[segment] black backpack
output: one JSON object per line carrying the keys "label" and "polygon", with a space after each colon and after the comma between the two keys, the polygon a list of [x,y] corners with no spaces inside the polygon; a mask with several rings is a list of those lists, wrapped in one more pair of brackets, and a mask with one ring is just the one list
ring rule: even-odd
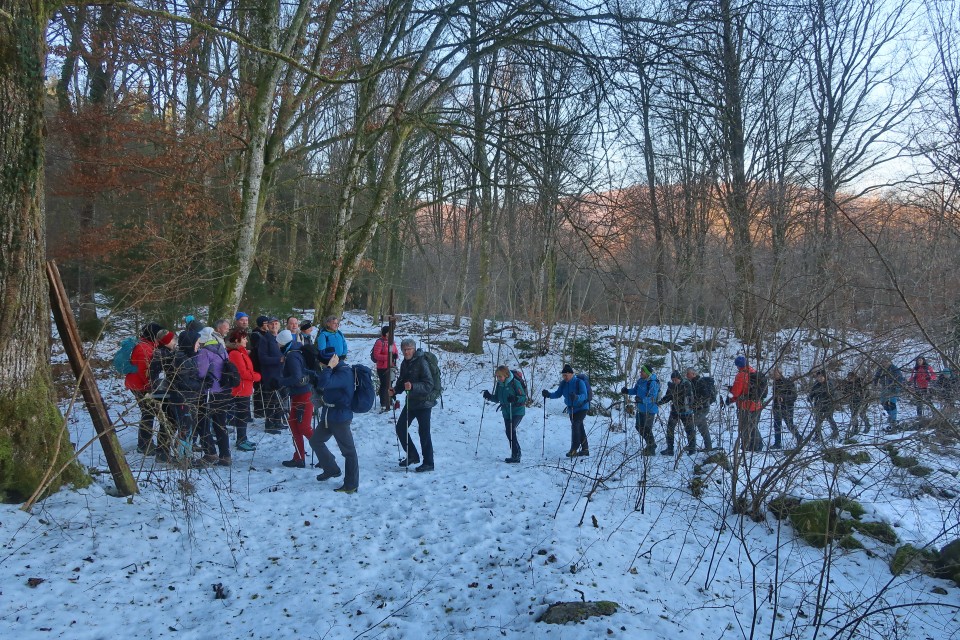
{"label": "black backpack", "polygon": [[242,384],[238,367],[226,356],[223,360],[223,366],[219,382],[222,389],[232,389]]}
{"label": "black backpack", "polygon": [[302,344],[300,350],[303,357],[305,368],[312,371],[318,371],[319,355],[319,351],[315,343],[308,344]]}
{"label": "black backpack", "polygon": [[708,406],[717,400],[717,390],[714,378],[707,376],[700,376],[693,390],[697,406]]}
{"label": "black backpack", "polygon": [[768,392],[768,381],[765,373],[756,371],[749,372],[747,396],[748,400],[754,402],[762,402],[766,399]]}

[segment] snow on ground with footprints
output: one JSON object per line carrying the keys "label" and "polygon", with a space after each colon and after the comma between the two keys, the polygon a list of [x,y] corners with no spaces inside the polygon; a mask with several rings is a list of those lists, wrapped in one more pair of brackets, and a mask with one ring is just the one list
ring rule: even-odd
{"label": "snow on ground with footprints", "polygon": [[[352,425],[360,456],[360,490],[354,496],[333,493],[336,481],[317,482],[318,470],[281,467],[292,451],[289,435],[266,435],[260,419],[251,428],[256,452],[233,452],[233,466],[185,470],[136,454],[132,399],[104,362],[99,384],[115,418],[128,424],[119,435],[142,492],[130,498],[115,498],[103,454],[95,444],[80,454],[83,462],[99,472],[90,488],[57,492],[27,513],[5,504],[0,512],[0,625],[6,638],[622,638],[954,638],[960,636],[959,589],[952,583],[910,572],[894,577],[887,566],[895,546],[860,537],[865,549],[824,551],[799,540],[790,524],[768,515],[760,522],[726,512],[731,475],[699,454],[642,458],[633,420],[618,411],[586,418],[591,457],[568,459],[569,425],[560,400],[548,400],[544,413],[540,389],[557,387],[563,343],[573,337],[574,327],[558,328],[550,355],[526,357],[519,345],[537,335],[519,324],[489,335],[482,357],[441,350],[440,341],[466,341],[466,330],[451,330],[449,317],[402,316],[396,336],[413,337],[438,354],[444,377],[443,405],[432,412],[437,470],[422,475],[400,469],[392,413],[358,414]],[[835,465],[824,462],[813,444],[798,459],[787,492],[804,499],[847,493],[865,506],[864,519],[892,524],[900,543],[944,542],[958,536],[956,452],[915,447],[909,437],[874,432],[846,450],[868,452],[870,463]],[[522,362],[534,401],[520,427],[522,464],[504,464],[509,449],[499,411],[480,399],[497,362],[516,368]],[[643,329],[641,345],[659,345],[684,366],[697,362],[692,350],[705,331],[686,326]],[[551,602],[616,601],[617,613],[560,626],[536,621]],[[721,332],[708,364],[720,387],[732,383],[736,342]],[[934,471],[923,479],[892,466],[878,445],[893,444]],[[728,453],[732,448],[734,412],[712,406],[710,429]],[[598,327],[597,349],[622,350],[635,334],[615,327]],[[759,477],[784,461],[783,453],[753,454],[741,472]],[[74,411],[68,423],[74,443],[89,441],[93,430],[83,409]],[[346,333],[374,334],[378,327],[368,316],[348,313],[341,328]],[[816,354],[811,345],[800,340],[788,372],[806,370]],[[350,339],[350,360],[368,364],[373,337]],[[108,359],[120,339],[102,342],[98,354]],[[658,449],[664,444],[665,410],[656,426]],[[804,401],[798,404],[798,424],[809,429]],[[761,427],[766,441],[771,428],[767,411]],[[882,426],[880,409],[873,407],[872,422]],[[662,381],[669,376],[669,364],[656,371]]]}

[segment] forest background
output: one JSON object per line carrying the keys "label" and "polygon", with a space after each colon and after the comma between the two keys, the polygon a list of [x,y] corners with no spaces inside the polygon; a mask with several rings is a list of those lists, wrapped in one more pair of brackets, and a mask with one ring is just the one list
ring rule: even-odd
{"label": "forest background", "polygon": [[[879,332],[887,340],[920,334],[948,366],[955,358],[958,309],[954,272],[960,178],[960,6],[951,0],[810,0],[765,4],[730,0],[582,5],[548,0],[525,2],[320,2],[308,0],[144,0],[133,2],[0,2],[4,46],[41,39],[14,49],[27,72],[28,96],[42,85],[42,119],[21,148],[45,164],[5,176],[5,198],[18,178],[43,187],[42,203],[23,209],[46,240],[46,255],[59,261],[87,338],[100,332],[94,298],[102,293],[113,308],[139,308],[146,317],[167,322],[206,306],[212,319],[235,312],[314,307],[319,316],[361,306],[378,316],[388,290],[396,290],[399,310],[449,313],[470,320],[469,351],[481,352],[485,319],[515,317],[549,328],[555,321],[729,325],[762,358],[764,334],[786,326],[830,333],[851,329]],[[18,260],[21,244],[4,244],[4,323],[29,332],[47,317],[45,295],[31,305],[16,280],[36,273]],[[0,359],[19,363],[4,401],[19,406],[48,355],[43,348],[28,356],[12,347]],[[4,165],[17,165],[14,127],[7,127]],[[8,206],[6,227],[19,224],[21,212]],[[24,105],[5,91],[4,104]]]}

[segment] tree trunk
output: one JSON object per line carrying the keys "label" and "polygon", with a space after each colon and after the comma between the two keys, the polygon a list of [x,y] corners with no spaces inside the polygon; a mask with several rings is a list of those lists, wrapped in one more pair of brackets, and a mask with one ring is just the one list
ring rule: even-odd
{"label": "tree trunk", "polygon": [[[48,468],[59,468],[73,456],[69,434],[55,403],[49,365],[50,312],[44,268],[43,149],[44,125],[43,118],[46,5],[40,0],[0,0],[0,113],[0,153],[5,169],[0,175],[0,291],[0,477],[0,498],[6,501],[26,499],[39,487]],[[50,487],[57,488],[64,483],[85,484],[90,482],[80,466],[73,462]]]}

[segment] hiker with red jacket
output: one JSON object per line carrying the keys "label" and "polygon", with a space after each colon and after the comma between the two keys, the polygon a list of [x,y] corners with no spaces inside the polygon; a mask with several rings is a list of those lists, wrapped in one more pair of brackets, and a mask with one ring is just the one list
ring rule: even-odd
{"label": "hiker with red jacket", "polygon": [[922,418],[924,405],[929,402],[928,397],[932,381],[936,381],[937,377],[932,368],[926,361],[923,356],[919,356],[916,360],[914,369],[909,379],[909,383],[914,387],[915,399],[914,403],[916,407],[917,416]]}
{"label": "hiker with red jacket", "polygon": [[389,392],[390,386],[390,371],[396,364],[398,353],[396,343],[388,341],[390,329],[389,325],[381,328],[381,336],[375,343],[371,353],[371,359],[374,361],[379,381],[379,396],[381,412],[389,411],[391,407],[391,401]]}
{"label": "hiker with red jacket", "polygon": [[228,356],[230,360],[238,369],[240,380],[240,384],[234,387],[231,391],[233,401],[230,414],[236,430],[236,443],[235,448],[240,451],[249,452],[256,449],[256,445],[247,439],[247,429],[251,419],[250,402],[253,391],[254,383],[261,381],[261,375],[253,369],[253,364],[247,350],[249,334],[245,329],[237,328],[232,330],[228,336]]}
{"label": "hiker with red jacket", "polygon": [[137,452],[146,455],[153,455],[156,450],[153,440],[154,429],[153,424],[156,417],[156,406],[148,396],[151,392],[151,385],[149,371],[159,332],[163,329],[161,325],[154,323],[149,323],[142,329],[139,341],[133,349],[130,359],[131,363],[138,369],[134,372],[126,374],[124,383],[126,388],[132,392],[134,396],[140,411],[140,418],[138,428],[138,435]]}
{"label": "hiker with red jacket", "polygon": [[735,358],[734,363],[738,370],[734,383],[730,388],[725,405],[736,404],[737,410],[739,434],[742,450],[758,452],[763,450],[763,442],[759,429],[759,422],[763,405],[762,398],[756,395],[758,391],[751,388],[751,374],[756,374],[756,370],[748,365],[745,356],[740,355]]}

